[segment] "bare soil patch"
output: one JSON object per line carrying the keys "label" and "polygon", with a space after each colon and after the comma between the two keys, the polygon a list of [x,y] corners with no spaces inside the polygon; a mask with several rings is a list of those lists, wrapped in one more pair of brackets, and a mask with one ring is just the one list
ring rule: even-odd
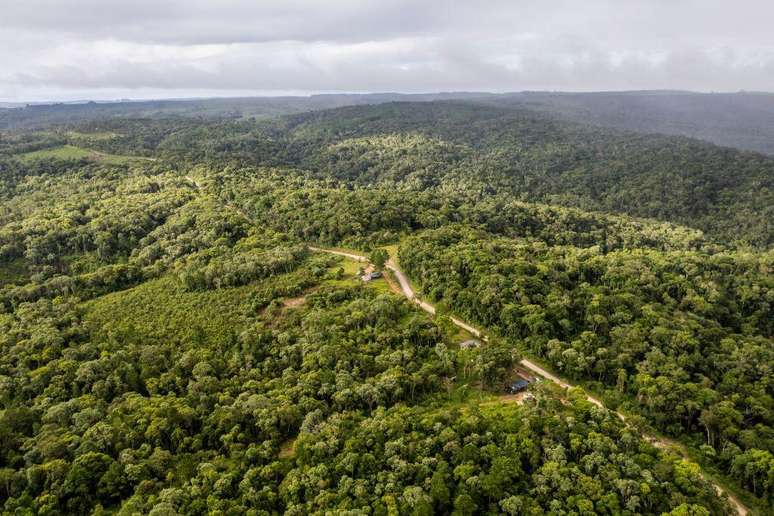
{"label": "bare soil patch", "polygon": [[297,307],[301,305],[305,302],[305,296],[299,296],[301,297],[291,298],[287,298],[283,300],[283,305],[288,308],[292,308]]}

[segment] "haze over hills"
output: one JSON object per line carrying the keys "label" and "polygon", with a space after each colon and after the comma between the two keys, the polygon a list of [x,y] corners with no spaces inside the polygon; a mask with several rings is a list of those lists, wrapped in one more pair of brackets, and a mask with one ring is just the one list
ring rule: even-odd
{"label": "haze over hills", "polygon": [[113,118],[161,118],[173,116],[236,119],[254,117],[260,118],[281,116],[286,114],[354,105],[373,104],[403,100],[408,101],[423,101],[476,98],[490,96],[485,93],[461,93],[413,94],[387,93],[361,94],[325,94],[306,96],[190,99],[192,100],[170,99],[104,102],[48,103],[14,106],[15,109],[0,109],[0,129],[43,128],[58,124],[103,120]]}
{"label": "haze over hills", "polygon": [[306,97],[261,97],[170,100],[65,103],[0,106],[0,128],[41,128],[56,124],[105,119],[113,117],[157,118],[170,116],[224,118],[271,117],[307,111],[354,105],[363,105],[399,101],[473,100],[499,107],[524,107],[553,114],[574,121],[641,132],[677,135],[700,139],[721,145],[774,155],[774,93],[701,93],[674,91],[634,91],[627,92],[564,93],[560,92],[525,92],[515,93],[459,92],[416,94],[382,93],[366,94],[325,94]]}
{"label": "haze over hills", "polygon": [[512,104],[520,106],[531,106],[539,110],[545,110],[577,121],[644,132],[678,135],[701,139],[725,146],[735,147],[774,155],[774,93],[704,93],[661,91],[641,91],[636,92],[562,93],[535,92],[507,94],[492,101],[499,105]]}

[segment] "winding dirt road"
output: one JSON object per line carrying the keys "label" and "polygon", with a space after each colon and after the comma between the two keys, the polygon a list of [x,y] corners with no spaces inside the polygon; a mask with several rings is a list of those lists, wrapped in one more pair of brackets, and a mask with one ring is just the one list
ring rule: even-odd
{"label": "winding dirt road", "polygon": [[[395,276],[405,297],[415,303],[423,310],[433,315],[436,315],[436,308],[428,302],[420,300],[416,295],[408,279],[391,258],[385,265]],[[572,384],[554,375],[530,360],[522,359],[519,364],[537,375],[553,382],[563,388],[569,389],[574,387]],[[747,516],[748,510],[739,500],[720,486],[711,481],[719,495],[726,495],[739,516]],[[368,262],[367,257],[354,253],[331,249],[308,246],[311,251],[328,253],[345,257],[360,262]],[[643,433],[642,437],[651,444],[659,448],[680,449],[678,444],[651,434]],[[459,327],[484,340],[487,338],[482,331],[455,317],[450,317],[451,321]],[[593,404],[601,408],[606,408],[600,400],[586,393],[586,399]],[[615,410],[616,415],[626,424],[626,417],[621,413]]]}
{"label": "winding dirt road", "polygon": [[[418,298],[415,293],[408,279],[391,258],[385,265],[395,276],[405,297],[415,303],[423,310],[432,315],[436,315],[436,308],[429,303]],[[530,360],[522,359],[520,365],[541,377],[553,382],[563,388],[574,388],[572,384],[554,375]],[[328,253],[348,258],[359,262],[368,263],[367,257],[356,253],[333,249],[308,246],[311,251]],[[643,433],[642,437],[657,448],[669,448],[673,450],[680,450],[681,455],[685,458],[685,454],[676,443],[651,434]],[[719,495],[726,495],[739,516],[747,516],[749,511],[737,498],[717,484],[711,481]],[[487,337],[482,331],[453,316],[449,319],[457,326],[486,341]],[[601,408],[605,408],[603,403],[598,399],[586,393],[586,400]],[[184,176],[197,190],[201,188],[201,184],[190,176]],[[626,424],[626,418],[622,413],[615,411],[616,415]],[[237,208],[237,209],[246,219],[251,220],[245,213]]]}
{"label": "winding dirt road", "polygon": [[[408,279],[391,258],[385,265],[395,276],[405,297],[415,303],[423,310],[433,315],[436,315],[436,308],[429,303],[418,298],[415,293]],[[563,388],[574,388],[572,384],[552,374],[530,360],[522,359],[520,365],[545,379],[553,382]],[[643,438],[657,448],[668,448],[678,452],[685,458],[686,454],[678,443],[647,433],[641,433]],[[749,511],[735,496],[723,489],[720,485],[709,479],[719,495],[726,495],[733,508],[739,516],[747,516]],[[308,246],[311,251],[327,253],[345,257],[360,262],[368,262],[367,257],[356,253],[333,249]],[[487,342],[487,336],[480,330],[453,316],[449,318],[454,324]],[[202,189],[202,184],[191,176],[186,175],[185,179],[197,190]],[[586,400],[601,408],[605,408],[603,403],[598,399],[586,393]],[[251,218],[238,207],[230,206],[251,222]],[[627,425],[626,418],[622,413],[615,411],[616,415]]]}

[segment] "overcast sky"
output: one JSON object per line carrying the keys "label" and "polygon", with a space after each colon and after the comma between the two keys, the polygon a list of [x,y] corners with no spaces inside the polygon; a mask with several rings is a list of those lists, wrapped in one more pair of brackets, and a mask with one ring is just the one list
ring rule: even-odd
{"label": "overcast sky", "polygon": [[704,91],[774,90],[774,0],[319,0],[0,0],[0,100],[11,101],[258,95],[290,93],[399,91],[403,92],[468,91],[684,89]]}

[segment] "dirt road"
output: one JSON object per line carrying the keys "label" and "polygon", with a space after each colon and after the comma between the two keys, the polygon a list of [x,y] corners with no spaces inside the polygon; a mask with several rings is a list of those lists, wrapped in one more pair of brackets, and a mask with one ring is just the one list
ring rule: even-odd
{"label": "dirt road", "polygon": [[350,253],[331,249],[327,249],[310,246],[307,247],[312,251],[319,252],[323,252],[327,253],[346,257],[356,261],[362,262],[366,262],[367,258],[364,256]]}
{"label": "dirt road", "polygon": [[198,190],[201,189],[201,184],[195,179],[190,176],[186,175],[185,178],[188,181]]}
{"label": "dirt road", "polygon": [[[422,309],[431,314],[436,314],[436,308],[429,303],[421,300],[417,297],[408,279],[391,259],[384,264],[396,277],[403,293],[408,299],[414,302]],[[522,359],[519,364],[537,375],[553,382],[563,388],[572,388],[573,385],[547,371],[530,360]],[[311,251],[328,253],[346,257],[361,262],[367,262],[367,258],[363,255],[337,250],[308,246]],[[727,492],[720,486],[713,482],[714,487],[720,495],[726,494],[738,515],[744,516],[748,515],[748,509],[731,494]],[[643,438],[655,446],[661,448],[679,449],[679,445],[668,440],[649,434],[642,434]],[[456,325],[464,329],[477,337],[485,339],[483,332],[459,319],[451,317],[451,321]],[[601,408],[605,408],[603,403],[598,399],[586,393],[586,400]],[[625,423],[626,417],[622,413],[615,411],[616,415]],[[682,456],[686,454],[681,451]]]}

